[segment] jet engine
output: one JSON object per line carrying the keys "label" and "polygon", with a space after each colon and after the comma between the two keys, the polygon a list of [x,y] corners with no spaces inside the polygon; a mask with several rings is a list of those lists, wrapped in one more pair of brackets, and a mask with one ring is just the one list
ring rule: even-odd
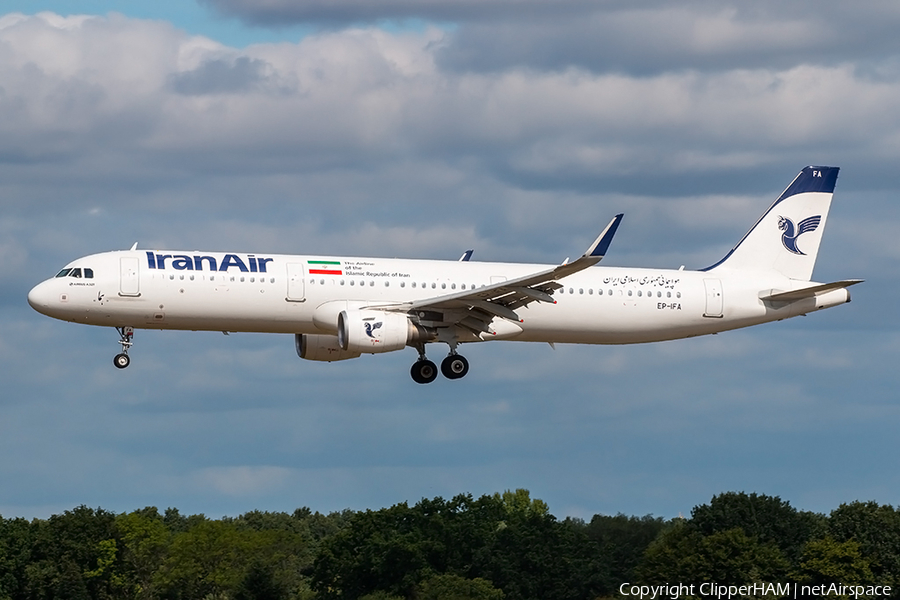
{"label": "jet engine", "polygon": [[427,329],[413,323],[405,314],[370,310],[352,310],[341,312],[338,317],[338,333],[337,338],[339,346],[342,350],[352,353],[384,353],[402,349],[410,344],[432,340],[433,336]]}
{"label": "jet engine", "polygon": [[338,337],[331,335],[307,334],[295,334],[295,344],[297,352],[301,359],[332,362],[356,358],[360,357],[361,353],[348,351],[341,348],[338,342]]}

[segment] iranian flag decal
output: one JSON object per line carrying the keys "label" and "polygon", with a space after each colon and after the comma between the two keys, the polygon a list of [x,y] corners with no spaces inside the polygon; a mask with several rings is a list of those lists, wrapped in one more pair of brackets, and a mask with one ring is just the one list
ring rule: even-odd
{"label": "iranian flag decal", "polygon": [[340,261],[315,261],[311,260],[307,262],[309,266],[308,272],[311,274],[328,275],[342,275],[343,273]]}

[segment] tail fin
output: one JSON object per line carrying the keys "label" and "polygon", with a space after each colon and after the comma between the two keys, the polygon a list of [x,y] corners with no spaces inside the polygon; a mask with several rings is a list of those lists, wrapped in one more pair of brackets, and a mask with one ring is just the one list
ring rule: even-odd
{"label": "tail fin", "polygon": [[838,175],[839,167],[807,166],[801,172],[752,228],[721,261],[703,270],[724,269],[775,271],[789,278],[807,281],[811,279]]}

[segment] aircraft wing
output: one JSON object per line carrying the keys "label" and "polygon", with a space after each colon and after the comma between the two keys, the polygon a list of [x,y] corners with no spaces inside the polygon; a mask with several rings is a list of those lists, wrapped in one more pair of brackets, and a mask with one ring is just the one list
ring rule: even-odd
{"label": "aircraft wing", "polygon": [[419,311],[458,310],[460,317],[457,322],[445,324],[460,324],[479,332],[487,332],[489,323],[497,316],[517,323],[523,321],[515,311],[535,301],[553,303],[552,292],[562,287],[558,280],[595,265],[604,257],[624,215],[617,214],[582,256],[573,262],[566,261],[560,266],[526,276],[497,283],[471,290],[419,300],[409,303],[388,307],[392,310]]}

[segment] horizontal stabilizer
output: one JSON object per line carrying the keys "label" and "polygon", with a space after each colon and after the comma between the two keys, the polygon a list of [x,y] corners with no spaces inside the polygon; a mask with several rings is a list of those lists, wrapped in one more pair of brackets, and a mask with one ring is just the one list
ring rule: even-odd
{"label": "horizontal stabilizer", "polygon": [[852,279],[823,284],[786,292],[778,292],[772,293],[774,290],[769,290],[760,294],[760,299],[765,300],[785,302],[790,302],[806,298],[814,297],[837,289],[846,288],[864,281],[860,279]]}

